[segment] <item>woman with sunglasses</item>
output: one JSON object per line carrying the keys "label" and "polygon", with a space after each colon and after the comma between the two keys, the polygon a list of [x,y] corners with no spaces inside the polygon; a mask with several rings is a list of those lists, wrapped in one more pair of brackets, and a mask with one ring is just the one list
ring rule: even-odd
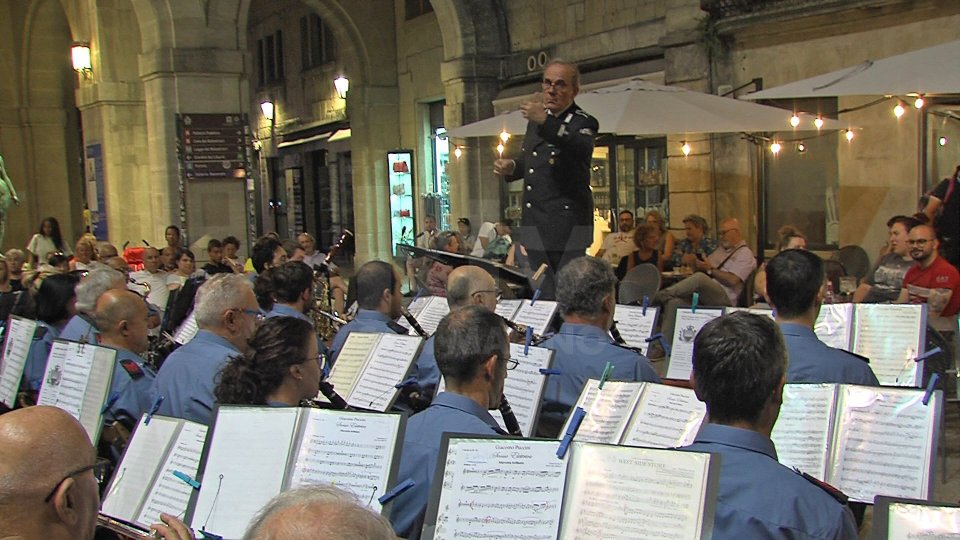
{"label": "woman with sunglasses", "polygon": [[235,405],[298,406],[300,402],[317,396],[322,375],[316,334],[308,321],[291,317],[274,317],[266,320],[261,324],[250,341],[251,351],[247,354],[231,358],[220,372],[219,381],[214,391],[218,403]]}

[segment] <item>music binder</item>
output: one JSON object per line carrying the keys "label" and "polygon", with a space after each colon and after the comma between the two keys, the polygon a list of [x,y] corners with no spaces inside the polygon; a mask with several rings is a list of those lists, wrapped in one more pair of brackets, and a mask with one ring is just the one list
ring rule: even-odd
{"label": "music binder", "polygon": [[[649,382],[630,382],[606,381],[601,389],[599,380],[589,379],[575,405],[587,412],[573,440],[587,442],[658,448],[674,448],[692,444],[706,416],[706,408],[691,389]],[[561,435],[567,432],[571,420],[569,417]]]}
{"label": "music binder", "polygon": [[915,499],[879,496],[874,499],[874,506],[870,539],[875,540],[926,539],[943,539],[960,537],[960,505]]}
{"label": "music binder", "polygon": [[823,304],[815,325],[815,333],[825,344],[869,358],[872,370],[882,385],[916,387],[922,383],[923,364],[913,360],[924,352],[927,320],[926,304],[848,304]]}
{"label": "music binder", "polygon": [[37,402],[38,405],[47,405],[61,408],[76,418],[83,426],[92,441],[98,441],[103,422],[104,406],[110,389],[116,361],[116,350],[100,346],[57,339],[53,343],[48,359]]}
{"label": "music binder", "polygon": [[513,322],[533,328],[534,334],[544,335],[549,329],[558,309],[558,303],[554,301],[538,300],[534,302],[530,300],[501,300],[495,309],[495,313]]}
{"label": "music binder", "polygon": [[[415,299],[407,308],[410,314],[413,315],[421,326],[429,335],[433,335],[436,331],[441,319],[449,313],[450,309],[446,298],[437,296],[422,296]],[[417,335],[405,318],[402,317],[396,322],[409,330],[409,335]]]}
{"label": "music binder", "polygon": [[378,500],[394,485],[399,464],[398,455],[402,444],[405,419],[403,415],[323,409],[286,407],[280,408],[233,406],[217,406],[203,450],[197,480],[200,485],[191,498],[185,520],[196,530],[203,530],[228,538],[240,538],[253,517],[269,500],[283,491],[312,484],[332,484],[352,492],[376,513],[384,511]]}
{"label": "music binder", "polygon": [[617,304],[615,314],[618,329],[627,346],[640,349],[641,354],[646,356],[650,345],[646,340],[653,335],[659,308],[655,306],[644,307],[631,305]]}
{"label": "music binder", "polygon": [[207,432],[207,426],[182,419],[153,415],[148,423],[145,414],[138,423],[105,491],[100,513],[105,517],[148,533],[150,524],[160,523],[160,512],[176,516],[182,516],[187,509],[194,488],[181,477],[196,478],[200,459]]}
{"label": "music binder", "polygon": [[652,538],[707,539],[712,533],[719,469],[717,458],[707,453],[615,446],[573,442],[563,458],[557,458],[557,441],[538,439],[516,439],[445,434],[428,505],[422,537],[427,540],[441,540],[457,538],[594,538],[634,540]]}
{"label": "music binder", "polygon": [[838,488],[855,501],[869,503],[878,495],[927,499],[932,494],[934,457],[942,413],[943,393],[939,390],[928,394],[924,390],[903,388],[862,386],[841,384],[786,384],[779,417],[770,436],[775,444],[780,462],[789,467],[794,467]]}
{"label": "music binder", "polygon": [[[423,344],[423,337],[396,334],[352,332],[345,341],[337,357],[337,361],[327,380],[346,401],[352,407],[383,412],[390,410],[400,391],[396,386],[404,381]],[[329,402],[324,396],[318,395],[317,399],[324,402]]]}
{"label": "music binder", "polygon": [[0,402],[10,408],[14,408],[17,401],[17,396],[23,375],[25,364],[37,326],[37,321],[17,316],[11,314],[9,321],[4,342],[2,354],[0,358]]}

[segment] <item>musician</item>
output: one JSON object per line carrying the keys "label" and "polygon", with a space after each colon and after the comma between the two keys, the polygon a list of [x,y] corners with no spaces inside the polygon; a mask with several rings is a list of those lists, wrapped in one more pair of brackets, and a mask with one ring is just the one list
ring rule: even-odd
{"label": "musician", "polygon": [[566,417],[572,409],[588,379],[600,379],[608,362],[613,366],[608,376],[609,380],[661,382],[647,358],[633,350],[616,345],[608,332],[614,320],[617,280],[609,263],[593,257],[585,256],[569,262],[557,275],[557,298],[560,312],[564,321],[558,333],[544,341],[540,346],[556,351],[553,366],[561,373],[548,377],[545,388],[539,429],[546,436],[555,436]]}
{"label": "musician", "polygon": [[258,274],[269,268],[281,265],[287,261],[288,254],[278,239],[270,235],[265,235],[257,240],[253,246],[251,252],[251,260],[254,272]]}
{"label": "musician", "polygon": [[371,511],[365,501],[358,499],[357,495],[331,485],[312,485],[283,492],[266,504],[252,521],[243,539],[248,540],[314,540],[318,538],[350,540],[396,540],[389,522],[382,516]]}
{"label": "musician", "polygon": [[96,303],[96,325],[100,332],[100,344],[116,350],[116,359],[104,420],[107,424],[118,420],[131,430],[142,414],[150,409],[150,388],[156,376],[152,369],[146,366],[139,355],[148,349],[148,312],[145,301],[137,294],[127,290],[113,289],[102,294]]}
{"label": "musician", "polygon": [[[56,407],[36,406],[13,411],[0,416],[0,530],[0,539],[90,540],[94,537],[100,501],[98,483],[104,480],[102,467],[82,425],[68,413]],[[185,540],[194,538],[191,530],[175,517],[161,513],[162,524],[151,526],[161,537],[170,540]]]}
{"label": "musician", "polygon": [[76,289],[76,313],[65,326],[59,337],[62,339],[97,344],[97,331],[94,318],[97,300],[102,294],[111,289],[126,289],[127,277],[120,272],[100,263],[96,263],[86,276],[82,278]]}
{"label": "musician", "polygon": [[356,284],[357,294],[357,302],[360,308],[355,318],[339,330],[331,345],[330,367],[331,367],[350,332],[391,333],[406,334],[407,330],[394,321],[401,316],[402,303],[401,278],[397,271],[388,263],[376,260],[368,262],[361,266],[353,280]]}
{"label": "musician", "polygon": [[44,375],[47,360],[54,340],[58,337],[69,319],[76,314],[76,299],[75,288],[79,281],[79,277],[73,274],[54,274],[44,278],[37,290],[33,295],[33,302],[36,307],[36,315],[37,325],[25,364],[23,375],[23,388],[29,391],[38,392]]}
{"label": "musician", "polygon": [[818,339],[813,329],[825,296],[826,286],[824,264],[820,257],[808,251],[794,249],[781,252],[766,264],[766,297],[769,304],[774,308],[777,322],[783,335],[789,358],[787,377],[788,383],[843,383],[874,386],[878,386],[879,382],[864,358],[849,352],[828,346]]}
{"label": "musician", "polygon": [[[486,308],[492,312],[496,309],[497,299],[499,292],[494,278],[486,271],[476,266],[462,266],[453,270],[448,277],[447,290],[447,303],[451,311],[470,305],[479,305]],[[422,396],[428,399],[432,397],[439,382],[441,375],[434,352],[436,336],[435,333],[426,340],[416,361],[417,377]]]}
{"label": "musician", "polygon": [[285,316],[275,316],[266,320],[259,326],[250,342],[250,349],[246,354],[233,356],[221,369],[214,393],[219,404],[271,406],[275,407],[298,406],[301,401],[316,397],[321,379],[321,361],[315,332],[308,320]]}
{"label": "musician", "polygon": [[248,341],[254,334],[257,324],[263,317],[256,300],[251,283],[247,277],[239,274],[218,274],[199,287],[194,314],[200,330],[193,339],[172,353],[163,364],[151,389],[151,403],[163,395],[158,414],[186,419],[205,424],[209,423],[215,399],[214,394],[215,378],[229,358],[249,351]]}
{"label": "musician", "polygon": [[453,311],[441,320],[436,333],[435,351],[438,364],[446,382],[446,392],[439,393],[427,409],[412,416],[407,423],[397,479],[413,478],[415,485],[396,498],[391,514],[391,520],[398,535],[404,538],[418,538],[432,483],[443,433],[450,432],[485,435],[506,435],[488,411],[497,407],[500,403],[507,371],[518,364],[510,359],[510,350],[504,325],[499,316],[482,306],[468,306]]}
{"label": "musician", "polygon": [[714,540],[761,538],[858,539],[858,534],[850,509],[836,498],[840,493],[825,485],[821,487],[806,480],[801,475],[778,463],[776,450],[770,436],[781,407],[787,368],[787,350],[775,323],[765,316],[737,312],[708,322],[694,338],[693,365],[690,381],[698,398],[706,404],[709,422],[686,450],[721,454],[720,478],[713,532]]}

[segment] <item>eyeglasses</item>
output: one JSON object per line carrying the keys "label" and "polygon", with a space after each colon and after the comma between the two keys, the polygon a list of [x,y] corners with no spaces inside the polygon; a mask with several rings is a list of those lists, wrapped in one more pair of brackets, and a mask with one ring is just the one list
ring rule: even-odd
{"label": "eyeglasses", "polygon": [[478,294],[488,293],[492,293],[496,295],[497,303],[502,299],[502,291],[499,289],[494,289],[492,290],[482,290],[474,291],[471,296]]}
{"label": "eyeglasses", "polygon": [[234,308],[235,311],[238,311],[248,315],[250,315],[254,318],[256,322],[261,322],[265,320],[266,316],[262,311],[258,310],[247,309],[241,308]]}
{"label": "eyeglasses", "polygon": [[912,246],[924,246],[929,243],[933,241],[934,240],[926,239],[918,239],[916,240],[908,240],[907,243]]}
{"label": "eyeglasses", "polygon": [[512,358],[508,356],[505,360],[506,361],[507,369],[508,371],[516,369],[519,365],[519,361]]}
{"label": "eyeglasses", "polygon": [[729,229],[725,230],[720,230],[719,233],[722,237],[723,236],[729,233],[738,230],[736,229]]}
{"label": "eyeglasses", "polygon": [[541,85],[543,90],[547,90],[553,88],[560,91],[565,90],[569,86],[567,82],[561,79],[556,81],[552,81],[549,79],[542,79]]}
{"label": "eyeglasses", "polygon": [[83,473],[91,469],[98,484],[102,484],[105,479],[110,465],[110,461],[99,457],[94,464],[86,466],[71,472],[64,476],[54,487],[44,499],[44,502],[48,504],[64,481],[72,477]]}

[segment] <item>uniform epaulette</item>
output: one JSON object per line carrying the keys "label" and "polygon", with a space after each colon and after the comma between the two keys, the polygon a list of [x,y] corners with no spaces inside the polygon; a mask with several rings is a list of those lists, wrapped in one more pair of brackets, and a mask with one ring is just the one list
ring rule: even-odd
{"label": "uniform epaulette", "polygon": [[842,350],[844,349],[838,349],[845,353],[850,355],[868,364],[870,364],[870,360],[868,357],[854,353],[850,351]]}
{"label": "uniform epaulette", "polygon": [[389,328],[398,334],[408,334],[408,329],[404,327],[395,321],[389,321],[387,324],[388,328]]}
{"label": "uniform epaulette", "polygon": [[577,114],[586,118],[592,118],[592,116],[582,109],[577,109],[574,114]]}
{"label": "uniform epaulette", "polygon": [[43,340],[49,330],[46,326],[38,325],[35,330],[33,337],[33,341],[38,341]]}
{"label": "uniform epaulette", "polygon": [[144,377],[144,372],[142,368],[136,361],[128,359],[124,359],[119,362],[121,366],[124,370],[133,380],[137,380]]}
{"label": "uniform epaulette", "polygon": [[824,491],[840,503],[845,505],[849,502],[849,497],[837,488],[806,473],[794,468],[793,470],[804,479],[818,487]]}

